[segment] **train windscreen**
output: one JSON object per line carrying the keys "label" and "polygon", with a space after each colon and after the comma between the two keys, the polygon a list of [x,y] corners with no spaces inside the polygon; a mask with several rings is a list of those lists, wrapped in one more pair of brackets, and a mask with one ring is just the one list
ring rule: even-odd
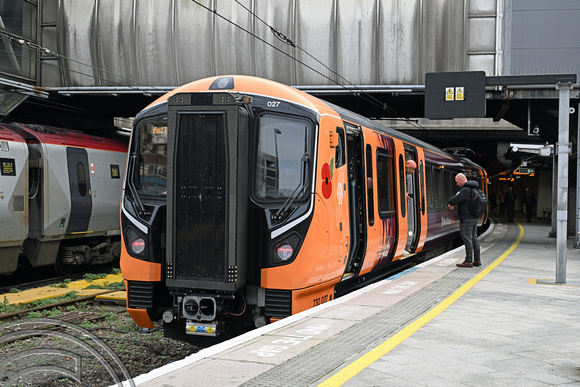
{"label": "train windscreen", "polygon": [[312,145],[312,125],[309,120],[298,118],[269,114],[264,114],[259,119],[257,153],[254,184],[254,196],[261,201],[283,201],[295,195],[297,202],[301,200],[307,190],[298,191],[300,187],[304,188],[307,184],[308,177],[306,167]]}
{"label": "train windscreen", "polygon": [[139,147],[138,158],[139,162],[138,171],[137,191],[141,198],[161,198],[165,199],[167,195],[167,123],[166,118],[145,119],[139,123],[137,129],[139,137]]}

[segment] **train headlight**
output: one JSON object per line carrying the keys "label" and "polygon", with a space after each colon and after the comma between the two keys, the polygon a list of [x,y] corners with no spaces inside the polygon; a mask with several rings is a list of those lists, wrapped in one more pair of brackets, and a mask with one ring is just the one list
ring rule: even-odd
{"label": "train headlight", "polygon": [[284,243],[279,243],[276,247],[276,254],[277,258],[284,262],[292,258],[293,252],[294,252],[292,246],[287,242],[282,242]]}
{"label": "train headlight", "polygon": [[125,231],[124,236],[126,247],[130,254],[136,257],[145,257],[147,247],[147,243],[144,237],[138,233],[132,228],[128,227]]}
{"label": "train headlight", "polygon": [[145,242],[143,238],[138,238],[131,241],[130,244],[132,252],[139,255],[140,254],[144,252],[145,248]]}
{"label": "train headlight", "polygon": [[271,248],[270,263],[274,266],[290,264],[298,255],[301,244],[302,239],[295,231],[274,242]]}

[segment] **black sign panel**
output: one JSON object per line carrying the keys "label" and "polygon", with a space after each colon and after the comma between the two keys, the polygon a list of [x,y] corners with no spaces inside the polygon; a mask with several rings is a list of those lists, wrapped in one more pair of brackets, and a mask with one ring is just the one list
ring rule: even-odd
{"label": "black sign panel", "polygon": [[474,118],[486,117],[486,99],[485,95],[486,77],[485,72],[479,71],[477,72],[452,72],[426,73],[425,82],[425,117],[431,119]]}
{"label": "black sign panel", "polygon": [[111,178],[114,179],[120,179],[120,170],[119,165],[115,165],[111,164],[110,166]]}
{"label": "black sign panel", "polygon": [[4,158],[0,158],[0,169],[1,175],[6,176],[16,176],[16,174],[15,159]]}

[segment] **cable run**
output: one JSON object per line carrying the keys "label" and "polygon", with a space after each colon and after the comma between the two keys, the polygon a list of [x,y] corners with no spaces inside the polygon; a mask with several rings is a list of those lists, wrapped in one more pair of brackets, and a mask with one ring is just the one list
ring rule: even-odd
{"label": "cable run", "polygon": [[[321,61],[299,46],[295,44],[292,40],[288,38],[276,28],[267,23],[244,5],[238,0],[234,1],[243,8],[255,18],[268,27],[275,37],[284,43],[294,48],[295,48],[309,57],[329,71],[339,79],[356,90],[368,97],[367,101],[384,110],[393,116],[397,115],[396,111],[389,107],[385,104],[348,80]],[[325,77],[337,85],[346,88],[344,85],[328,77]],[[292,59],[296,60],[293,56]]]}
{"label": "cable run", "polygon": [[[325,74],[277,47],[238,24],[220,14],[214,9],[212,9],[202,4],[195,0],[191,0],[196,4],[207,10],[227,22],[258,40],[277,51],[290,58],[296,62],[300,64],[333,83],[346,88],[345,86],[337,82]],[[384,109],[384,104],[379,101],[375,99],[375,101],[369,101],[379,108]],[[278,32],[275,36],[279,39],[286,36]],[[387,110],[386,111],[391,114],[396,115],[396,112],[390,108],[391,111]],[[289,38],[285,43],[291,42],[294,44]],[[277,31],[275,27],[273,31]],[[271,30],[273,29],[269,26],[268,26]],[[329,69],[329,71],[334,72]]]}
{"label": "cable run", "polygon": [[[166,93],[166,90],[156,89],[155,86],[144,85],[138,81],[126,77],[89,64],[84,63],[53,51],[38,44],[21,38],[16,38],[3,31],[0,31],[0,35],[4,35],[8,37],[10,42],[15,45],[26,46],[34,50],[42,53],[46,55],[51,55],[55,57],[55,59],[62,58],[74,63],[87,67],[106,75],[116,77],[122,81],[126,81],[128,84],[117,82],[110,80],[105,80],[98,76],[69,68],[67,71],[92,78],[96,80],[101,80],[114,85],[123,86],[136,89],[139,86],[151,87],[152,89],[157,90],[161,93]],[[38,63],[59,68],[59,66],[31,57],[26,57],[22,54],[10,53],[9,51],[0,49],[0,52],[2,52],[25,59],[30,59]],[[134,84],[138,86],[132,86],[131,84]]]}

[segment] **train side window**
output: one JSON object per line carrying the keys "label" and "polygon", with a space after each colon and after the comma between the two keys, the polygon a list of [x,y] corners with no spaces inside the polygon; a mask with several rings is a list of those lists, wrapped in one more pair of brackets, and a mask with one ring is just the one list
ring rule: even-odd
{"label": "train side window", "polygon": [[76,168],[77,174],[77,178],[79,194],[84,197],[86,195],[87,191],[87,186],[86,173],[84,165],[80,162],[78,162]]}
{"label": "train side window", "polygon": [[344,165],[345,165],[345,136],[344,129],[337,126],[336,131],[338,134],[338,144],[335,149],[335,168],[338,168]]}
{"label": "train side window", "polygon": [[394,211],[392,187],[394,186],[394,181],[392,180],[393,172],[393,156],[385,149],[378,148],[376,155],[376,164],[377,172],[376,181],[378,201],[378,210],[380,219],[390,218],[394,215]]}
{"label": "train side window", "polygon": [[404,218],[406,215],[406,206],[407,202],[406,197],[406,176],[403,155],[399,155],[399,163],[400,197],[400,204],[401,216]]}
{"label": "train side window", "polygon": [[366,159],[367,181],[367,188],[368,212],[367,210],[368,218],[368,222],[370,226],[374,225],[374,203],[373,186],[372,159],[372,149],[371,145],[367,144],[366,147]]}

